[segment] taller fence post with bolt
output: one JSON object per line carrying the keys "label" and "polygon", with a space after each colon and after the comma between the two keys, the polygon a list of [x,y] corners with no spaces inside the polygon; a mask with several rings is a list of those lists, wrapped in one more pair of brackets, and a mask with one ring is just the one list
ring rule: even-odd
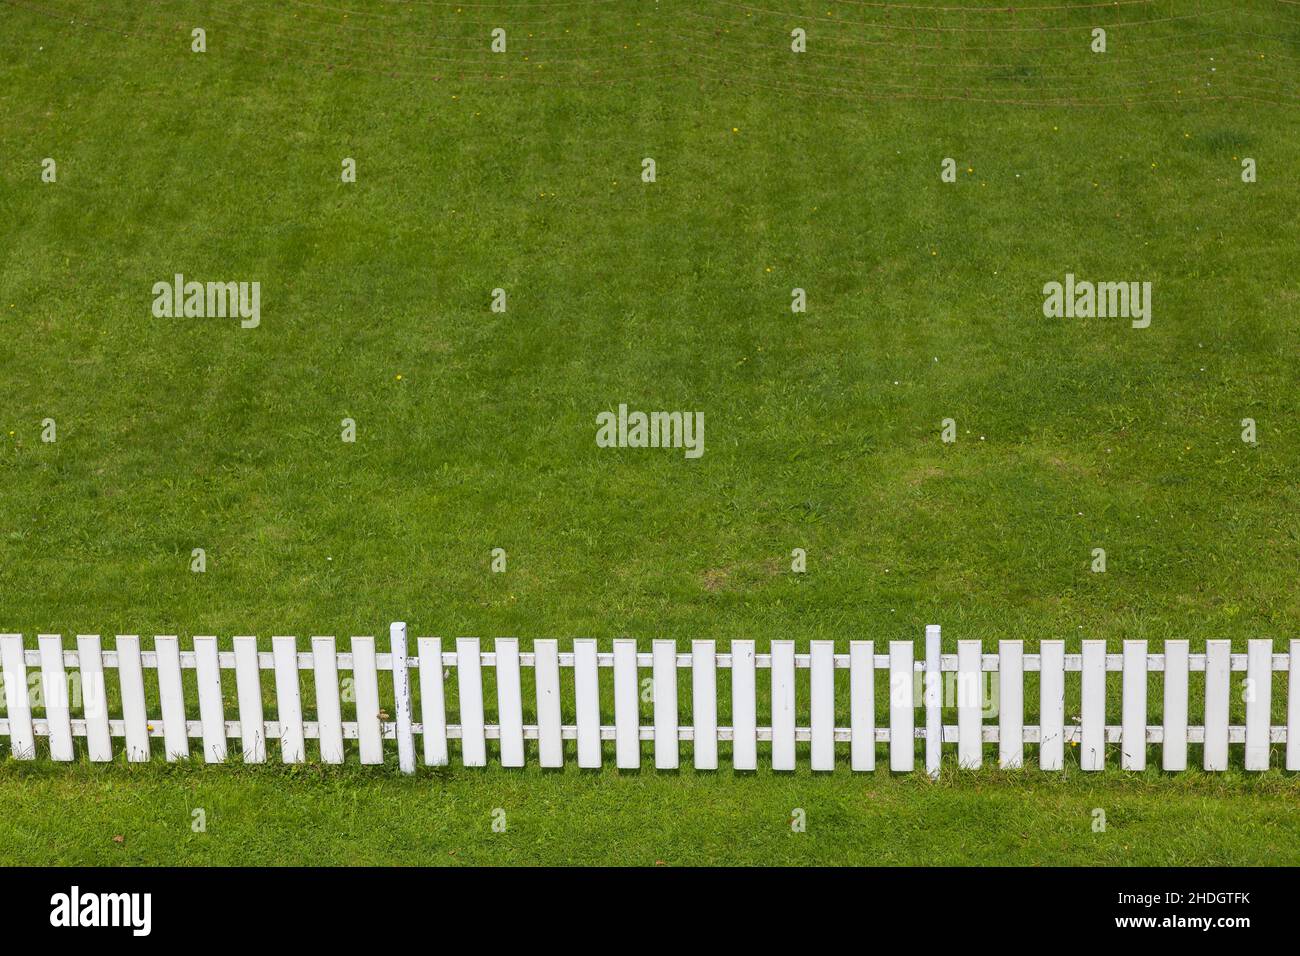
{"label": "taller fence post with bolt", "polygon": [[399,621],[390,625],[390,635],[397,744],[400,770],[407,775],[415,772],[415,759],[407,654],[406,624]]}
{"label": "taller fence post with bolt", "polygon": [[926,710],[925,763],[927,774],[933,779],[937,779],[940,771],[942,732],[942,681],[940,656],[941,648],[941,630],[939,625],[926,625],[926,648],[924,700]]}

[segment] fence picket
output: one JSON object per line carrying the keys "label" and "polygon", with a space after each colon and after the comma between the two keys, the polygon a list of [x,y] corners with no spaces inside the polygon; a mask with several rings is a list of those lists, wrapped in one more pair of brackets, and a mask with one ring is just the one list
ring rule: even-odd
{"label": "fence picket", "polygon": [[1272,697],[1272,641],[1268,639],[1253,639],[1248,641],[1246,688],[1245,745],[1244,766],[1247,771],[1264,771],[1270,767],[1270,724]]}
{"label": "fence picket", "polygon": [[1121,719],[1121,769],[1140,771],[1146,768],[1146,730],[1148,685],[1147,672],[1147,642],[1143,640],[1125,640],[1123,644],[1122,696]]}
{"label": "fence picket", "polygon": [[558,640],[534,640],[534,669],[538,731],[538,743],[539,765],[544,768],[557,768],[563,766],[563,743],[561,725],[561,709]]}
{"label": "fence picket", "polygon": [[1040,768],[1044,770],[1062,770],[1064,765],[1064,699],[1065,695],[1064,668],[1064,640],[1044,640],[1040,642],[1039,757]]}
{"label": "fence picket", "polygon": [[461,728],[462,764],[467,767],[486,766],[486,739],[481,667],[480,641],[476,638],[457,638],[457,670]]}
{"label": "fence picket", "polygon": [[655,640],[652,645],[653,681],[654,752],[656,769],[677,769],[679,765],[679,723],[676,664],[676,643],[672,640]]}
{"label": "fence picket", "polygon": [[1105,758],[1105,737],[1106,643],[1101,640],[1083,640],[1082,645],[1080,759],[1080,769],[1086,771],[1097,771],[1104,768]]}
{"label": "fence picket", "polygon": [[446,721],[444,675],[440,638],[418,638],[419,675],[424,761],[427,766],[445,766],[449,764]]}
{"label": "fence picket", "polygon": [[64,762],[73,760],[73,742],[69,701],[68,683],[63,660],[63,644],[61,635],[39,635],[38,640],[41,664],[42,694],[44,700],[51,760]]}
{"label": "fence picket", "polygon": [[776,771],[794,770],[796,765],[795,724],[796,691],[795,686],[795,650],[793,640],[772,640],[771,645],[771,693],[772,769]]}
{"label": "fence picket", "polygon": [[168,762],[188,758],[190,752],[182,680],[178,638],[174,636],[156,636],[154,643],[165,756]]}
{"label": "fence picket", "polygon": [[265,725],[263,709],[260,668],[255,637],[242,636],[233,638],[239,716],[243,757],[246,763],[261,763],[265,761],[266,752]]}
{"label": "fence picket", "polygon": [[922,693],[922,700],[925,711],[925,729],[924,756],[926,772],[933,779],[937,779],[940,773],[942,756],[942,726],[943,680],[941,668],[941,631],[939,625],[928,625],[925,630],[925,654]]}
{"label": "fence picket", "polygon": [[914,650],[912,641],[891,641],[889,654],[890,696],[889,712],[890,716],[889,738],[890,752],[890,770],[897,772],[909,772],[914,769],[915,759],[914,688]]}
{"label": "fence picket", "polygon": [[1187,768],[1188,729],[1189,641],[1170,639],[1164,643],[1162,769],[1166,771],[1181,771]]}
{"label": "fence picket", "polygon": [[982,646],[979,640],[959,640],[958,646],[957,700],[958,720],[958,763],[961,768],[978,769],[982,764],[982,672],[981,668]]}
{"label": "fence picket", "polygon": [[1203,758],[1205,771],[1223,771],[1228,769],[1230,666],[1230,640],[1211,640],[1206,642],[1205,696]]}
{"label": "fence picket", "polygon": [[335,638],[331,636],[314,636],[311,640],[313,660],[313,679],[316,701],[316,713],[318,728],[318,745],[321,762],[328,764],[338,764],[344,761],[344,745],[342,713]]}
{"label": "fence picket", "polygon": [[227,757],[227,744],[217,639],[211,636],[194,637],[197,689],[199,701],[203,756],[206,763],[222,763]]}
{"label": "fence picket", "polygon": [[693,761],[695,769],[714,770],[718,769],[718,733],[716,667],[716,646],[713,640],[694,640],[692,644],[692,687]]}
{"label": "fence picket", "polygon": [[835,762],[834,719],[834,642],[830,640],[813,640],[810,645],[811,656],[810,701],[811,768],[815,771],[833,771]]}
{"label": "fence picket", "polygon": [[[415,773],[415,760],[412,709],[410,690],[406,623],[395,622],[390,625],[390,649],[394,698],[394,729],[397,745],[399,771],[404,774]],[[522,738],[519,746],[522,752]]]}
{"label": "fence picket", "polygon": [[998,683],[999,695],[999,766],[1005,769],[1022,768],[1024,759],[1024,705],[1023,640],[1000,640],[998,653],[999,659]]}
{"label": "fence picket", "polygon": [[378,686],[377,653],[374,637],[370,636],[354,636],[350,639],[353,658],[353,695],[355,707],[358,740],[359,762],[364,765],[379,765],[383,763],[383,735]]}
{"label": "fence picket", "polygon": [[100,639],[98,635],[77,635],[78,656],[82,687],[82,711],[86,726],[87,754],[91,762],[107,762],[112,760],[112,746],[109,719],[107,690]]}
{"label": "fence picket", "polygon": [[875,771],[875,694],[874,641],[850,641],[850,698],[851,768],[855,771]]}
{"label": "fence picket", "polygon": [[27,679],[22,635],[0,635],[0,662],[3,672],[6,713],[9,722],[10,752],[17,759],[35,759],[35,737]]}
{"label": "fence picket", "polygon": [[574,652],[575,714],[577,730],[577,757],[578,767],[584,769],[594,769],[602,766],[603,750],[601,736],[599,704],[599,676],[597,643],[595,639],[574,639]]}
{"label": "fence picket", "polygon": [[277,708],[277,719],[280,731],[281,756],[283,764],[300,763],[305,760],[305,743],[300,692],[300,682],[295,638],[290,636],[277,636],[272,639]]}
{"label": "fence picket", "polygon": [[518,643],[517,639],[497,639],[494,643],[496,671],[499,745],[501,765],[505,767],[524,767],[524,750],[521,683]]}
{"label": "fence picket", "polygon": [[732,674],[732,763],[735,770],[752,771],[757,769],[757,711],[755,642],[751,640],[733,640],[731,644]]}
{"label": "fence picket", "polygon": [[1285,766],[1288,771],[1300,770],[1300,639],[1292,639],[1289,644],[1288,706],[1287,713],[1287,743],[1285,757]]}
{"label": "fence picket", "polygon": [[617,769],[635,769],[640,767],[639,712],[639,691],[637,675],[637,652],[635,639],[616,639],[613,644],[616,762]]}
{"label": "fence picket", "polygon": [[119,635],[116,639],[115,649],[117,654],[119,683],[122,705],[125,734],[126,757],[128,762],[148,762],[151,757],[151,746],[146,707],[142,662],[138,636],[127,636]]}

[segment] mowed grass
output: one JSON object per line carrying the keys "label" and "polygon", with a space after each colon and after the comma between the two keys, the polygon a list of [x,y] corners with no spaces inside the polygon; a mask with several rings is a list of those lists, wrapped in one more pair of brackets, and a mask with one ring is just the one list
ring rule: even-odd
{"label": "mowed grass", "polygon": [[[940,35],[942,49],[870,48],[896,82],[829,56],[816,39],[864,10],[788,3],[789,17],[751,16],[729,4],[437,7],[382,3],[99,2],[0,2],[0,596],[0,630],[8,633],[381,635],[399,618],[419,634],[595,638],[920,639],[924,623],[942,623],[946,639],[1067,639],[1192,639],[1287,639],[1299,633],[1300,466],[1295,359],[1296,140],[1285,65],[1300,51],[1300,30],[1263,2],[1219,16],[1113,28],[1105,62],[1087,52],[1090,12],[1065,12],[1043,34]],[[458,772],[407,781],[386,773],[23,766],[0,764],[1,856],[13,862],[513,862],[1294,862],[1296,781],[1284,775],[954,775],[941,782],[870,776]],[[595,447],[596,415],[617,407],[705,412],[705,454]],[[153,317],[151,287],[173,277],[262,282],[262,323]],[[1153,320],[1043,318],[1041,287],[1069,272],[1094,281],[1152,281]],[[791,28],[813,17],[800,77],[781,74]],[[981,24],[938,14],[887,21],[899,28]],[[948,98],[907,100],[905,69]],[[215,825],[191,836],[187,809],[210,804]],[[511,34],[508,54],[486,52],[497,23]],[[1159,17],[1205,12],[1195,3],[1159,3]],[[790,833],[792,808],[809,809],[808,834]],[[206,27],[208,53],[190,53],[192,27]],[[492,808],[508,810],[508,834],[490,832]],[[807,549],[808,573],[790,573],[791,549]],[[1092,808],[1108,809],[1108,833],[1091,833]],[[1259,182],[1241,183],[1241,158],[1258,161]],[[958,183],[940,183],[942,158],[958,161]],[[340,182],[342,158],[357,159],[357,183]],[[206,549],[207,573],[190,573],[191,549]],[[958,442],[940,442],[941,419],[957,420]],[[790,313],[794,287],[807,290],[808,313]],[[490,573],[491,549],[507,550],[507,572]],[[58,161],[58,183],[41,183],[43,158]],[[1257,421],[1258,444],[1241,442],[1242,418]],[[507,313],[489,311],[493,288],[506,289]],[[357,421],[356,444],[340,441],[341,419]],[[1107,573],[1089,571],[1096,547],[1107,550]],[[643,158],[656,159],[657,182],[640,181]],[[57,421],[57,442],[41,442],[43,419]]]}

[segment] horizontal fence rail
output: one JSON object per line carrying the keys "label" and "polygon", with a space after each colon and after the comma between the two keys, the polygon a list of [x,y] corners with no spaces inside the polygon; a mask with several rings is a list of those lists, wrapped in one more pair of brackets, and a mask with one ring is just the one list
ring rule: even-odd
{"label": "horizontal fence rail", "polygon": [[[1037,654],[1025,654],[1020,640],[1002,640],[992,655],[976,640],[957,641],[957,654],[941,654],[939,627],[927,626],[925,659],[916,660],[912,641],[890,641],[886,654],[876,654],[873,641],[849,641],[847,653],[835,653],[833,641],[813,640],[805,655],[789,640],[773,640],[769,654],[756,653],[754,640],[735,640],[724,654],[710,640],[696,640],[685,653],[671,640],[655,640],[651,652],[639,652],[633,639],[616,639],[605,653],[594,639],[575,639],[572,652],[559,652],[557,640],[536,640],[526,652],[515,639],[497,639],[486,652],[477,638],[461,638],[445,650],[439,638],[419,638],[410,657],[405,624],[394,623],[388,653],[379,653],[373,637],[353,637],[348,651],[339,651],[333,637],[313,637],[310,652],[299,651],[294,637],[274,637],[267,652],[251,637],[234,637],[232,651],[219,651],[216,637],[194,637],[192,651],[182,651],[176,636],[155,637],[151,652],[134,636],[117,636],[113,649],[104,649],[98,636],[78,636],[72,651],[59,635],[39,635],[37,649],[25,649],[22,635],[0,635],[5,712],[0,728],[14,758],[33,759],[41,737],[53,761],[72,761],[78,739],[90,761],[149,761],[159,738],[166,760],[191,758],[191,740],[207,763],[225,762],[233,749],[245,763],[265,762],[268,741],[276,741],[283,763],[306,762],[308,740],[322,763],[342,763],[352,740],[361,765],[384,763],[386,741],[394,741],[400,770],[415,772],[417,735],[424,765],[447,766],[454,739],[465,767],[487,766],[490,739],[504,767],[524,767],[527,741],[536,741],[536,762],[543,767],[563,767],[566,741],[576,741],[576,766],[597,769],[606,761],[604,743],[612,740],[615,767],[638,769],[649,741],[655,769],[679,768],[682,741],[690,741],[694,768],[709,770],[719,767],[719,742],[730,742],[730,764],[737,770],[757,770],[761,742],[772,770],[795,770],[798,745],[806,742],[812,770],[834,770],[837,743],[848,743],[848,764],[853,771],[874,771],[878,744],[886,744],[890,771],[916,770],[917,740],[923,740],[923,768],[937,777],[946,745],[955,745],[958,767],[979,768],[992,749],[1001,768],[1023,767],[1027,744],[1035,745],[1041,770],[1064,770],[1066,745],[1077,746],[1082,771],[1104,770],[1107,744],[1119,744],[1119,766],[1126,770],[1145,770],[1149,745],[1159,745],[1162,770],[1186,770],[1190,745],[1199,745],[1205,771],[1228,770],[1230,744],[1242,744],[1245,770],[1268,770],[1277,743],[1283,768],[1300,771],[1300,640],[1291,640],[1288,653],[1275,653],[1272,640],[1250,640],[1246,654],[1232,654],[1229,640],[1207,640],[1204,653],[1190,653],[1188,640],[1166,640],[1163,653],[1148,654],[1146,640],[1125,640],[1122,654],[1107,653],[1104,640],[1084,640],[1080,654],[1067,654],[1061,640],[1043,640]],[[1162,722],[1148,725],[1148,674],[1162,675]],[[1025,674],[1038,674],[1038,725],[1025,724]],[[1286,673],[1286,724],[1271,725],[1276,672]],[[1107,725],[1107,673],[1119,672],[1119,725]],[[797,725],[796,672],[808,669],[807,727]],[[836,725],[836,670],[847,670],[847,726]],[[718,671],[730,673],[729,725],[719,724]],[[525,723],[521,672],[533,670],[535,722]],[[1080,674],[1077,716],[1066,721],[1066,673]],[[109,717],[106,671],[117,670],[121,716]],[[484,669],[495,674],[496,722],[485,718]],[[1191,674],[1203,692],[1203,722],[1189,724]],[[263,670],[272,672],[277,719],[264,719]],[[183,674],[193,671],[199,720],[187,719]],[[316,720],[305,719],[301,691],[304,671],[312,675]],[[759,726],[759,670],[769,671],[767,726]],[[652,680],[652,721],[641,723],[642,674]],[[222,686],[233,673],[238,720],[228,720]],[[393,715],[381,710],[379,673],[391,675]],[[602,671],[612,671],[613,715],[601,709]],[[877,726],[877,672],[884,672],[887,723]],[[997,695],[996,715],[987,721],[982,693],[986,674]],[[156,671],[157,710],[149,715],[144,672]],[[344,720],[340,686],[349,677],[355,720]],[[1244,726],[1229,723],[1233,693],[1244,702]],[[454,680],[458,721],[450,722],[447,689]],[[944,702],[945,674],[955,683],[955,705]],[[691,723],[680,723],[682,694],[691,701]],[[75,675],[79,689],[79,709],[68,685]],[[942,723],[945,709],[956,711],[956,725]]]}

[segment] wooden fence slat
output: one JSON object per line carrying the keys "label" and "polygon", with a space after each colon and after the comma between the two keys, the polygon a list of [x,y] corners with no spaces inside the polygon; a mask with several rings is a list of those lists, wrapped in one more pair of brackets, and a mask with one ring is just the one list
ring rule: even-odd
{"label": "wooden fence slat", "polygon": [[672,640],[656,640],[652,642],[654,747],[656,769],[678,769],[680,761],[678,732],[679,726],[676,656],[676,642]]}
{"label": "wooden fence slat", "polygon": [[850,641],[850,696],[851,768],[855,771],[875,771],[875,696],[874,641]]}
{"label": "wooden fence slat", "polygon": [[771,693],[772,769],[776,771],[790,771],[796,768],[795,730],[796,726],[795,653],[794,640],[772,640],[771,645]]}
{"label": "wooden fence slat", "polygon": [[517,768],[524,766],[524,749],[520,661],[517,639],[500,638],[494,641],[496,668],[497,704],[500,762],[503,767]]}
{"label": "wooden fence slat", "polygon": [[977,640],[959,640],[958,645],[957,699],[958,723],[958,766],[967,769],[979,769],[982,765],[983,749],[982,732],[982,643]]}
{"label": "wooden fence slat", "polygon": [[128,762],[148,762],[152,756],[144,687],[142,660],[138,635],[119,635],[116,639],[115,649],[117,654],[119,682],[125,731],[126,758]]}
{"label": "wooden fence slat", "polygon": [[291,636],[273,636],[272,643],[277,709],[277,720],[279,725],[282,762],[287,764],[300,763],[305,760],[305,743],[301,699],[300,682],[295,638]]}
{"label": "wooden fence slat", "polygon": [[1081,696],[1080,715],[1081,724],[1080,737],[1080,769],[1086,771],[1098,771],[1103,769],[1105,764],[1106,670],[1106,644],[1104,640],[1083,640],[1082,646]]}
{"label": "wooden fence slat", "polygon": [[693,761],[695,769],[714,770],[718,769],[718,736],[716,662],[716,646],[714,640],[693,640],[692,645],[692,693]]}
{"label": "wooden fence slat", "polygon": [[925,652],[922,691],[922,701],[925,712],[925,727],[924,756],[926,772],[933,779],[939,779],[943,751],[942,730],[943,682],[941,667],[941,630],[939,625],[927,625],[925,631]]}
{"label": "wooden fence slat", "polygon": [[440,638],[417,638],[418,657],[420,662],[419,673],[424,761],[427,766],[446,766],[449,762],[446,720],[444,676]]}
{"label": "wooden fence slat", "polygon": [[112,744],[109,720],[107,686],[104,671],[100,637],[96,635],[77,635],[78,656],[82,687],[82,711],[86,726],[87,754],[91,762],[107,762],[112,760]]}
{"label": "wooden fence slat", "polygon": [[558,641],[553,639],[542,639],[533,641],[536,703],[538,726],[538,745],[539,765],[544,768],[558,768],[563,766],[564,754],[562,731],[560,678]]}
{"label": "wooden fence slat", "polygon": [[1206,644],[1205,695],[1203,765],[1206,771],[1223,771],[1228,769],[1229,746],[1230,652],[1232,643],[1228,640],[1208,640]]}
{"label": "wooden fence slat", "polygon": [[1289,644],[1288,700],[1287,717],[1287,742],[1285,758],[1285,768],[1290,771],[1300,770],[1300,639],[1292,639]]}
{"label": "wooden fence slat", "polygon": [[351,643],[353,658],[353,695],[357,725],[359,762],[364,765],[379,765],[383,763],[383,734],[380,702],[379,697],[376,643],[373,636],[352,636]]}
{"label": "wooden fence slat", "polygon": [[44,700],[51,760],[64,762],[73,760],[73,744],[71,720],[69,687],[63,660],[63,643],[61,635],[38,635],[38,642],[41,664],[42,695]]}
{"label": "wooden fence slat", "polygon": [[603,752],[600,729],[599,688],[599,675],[597,643],[595,639],[574,639],[574,654],[575,714],[577,732],[577,760],[579,769],[592,769],[602,767]]}
{"label": "wooden fence slat", "polygon": [[345,751],[339,678],[337,664],[337,645],[334,636],[313,636],[311,640],[313,660],[313,680],[316,702],[316,716],[318,727],[318,748],[321,761],[326,764],[342,764]]}
{"label": "wooden fence slat", "polygon": [[1024,688],[1023,665],[1023,639],[999,640],[999,670],[998,675],[999,705],[999,766],[1004,769],[1022,768],[1024,760]]}
{"label": "wooden fence slat", "polygon": [[225,761],[227,754],[227,743],[217,638],[212,636],[198,636],[193,639],[196,664],[196,682],[199,701],[203,756],[206,763],[220,763]]}
{"label": "wooden fence slat", "polygon": [[1162,769],[1166,771],[1181,771],[1187,768],[1188,729],[1189,641],[1171,639],[1164,642]]}
{"label": "wooden fence slat", "polygon": [[811,770],[816,771],[833,771],[835,763],[834,718],[835,705],[834,692],[834,642],[830,640],[813,640],[810,644],[811,659],[810,700]]}
{"label": "wooden fence slat", "polygon": [[1065,696],[1064,665],[1064,640],[1042,640],[1040,644],[1040,675],[1039,728],[1040,732],[1039,763],[1042,770],[1062,770],[1064,765],[1064,700]]}
{"label": "wooden fence slat", "polygon": [[639,716],[639,691],[637,674],[636,641],[631,639],[617,639],[613,642],[616,764],[619,769],[634,769],[640,767]]}
{"label": "wooden fence slat", "polygon": [[35,739],[25,662],[22,634],[0,635],[0,660],[2,664],[7,717],[9,722],[11,755],[18,759],[36,759]]}
{"label": "wooden fence slat", "polygon": [[457,638],[457,671],[461,729],[462,764],[467,767],[487,766],[484,702],[482,683],[480,641],[476,638]]}
{"label": "wooden fence slat", "polygon": [[731,645],[732,671],[732,763],[735,770],[752,771],[757,769],[756,657],[754,640],[732,640]]}
{"label": "wooden fence slat", "polygon": [[1247,771],[1264,771],[1270,767],[1270,729],[1272,702],[1272,639],[1251,639],[1247,644],[1245,751],[1244,766]]}
{"label": "wooden fence slat", "polygon": [[390,626],[390,651],[394,700],[394,731],[396,739],[399,771],[404,774],[413,774],[415,770],[415,758],[412,707],[409,674],[407,631],[405,622],[393,622]]}
{"label": "wooden fence slat", "polygon": [[168,762],[188,758],[190,751],[181,670],[178,638],[174,636],[156,636],[154,642],[165,756]]}
{"label": "wooden fence slat", "polygon": [[1147,640],[1125,640],[1123,644],[1121,728],[1121,768],[1127,770],[1140,771],[1146,769],[1146,735],[1148,683],[1147,674]]}
{"label": "wooden fence slat", "polygon": [[256,638],[249,636],[238,636],[233,639],[242,752],[245,763],[263,763],[266,758],[266,739],[261,680]]}
{"label": "wooden fence slat", "polygon": [[915,763],[914,672],[914,650],[912,641],[891,641],[889,655],[890,695],[889,711],[890,719],[889,735],[890,769],[895,772],[911,772]]}

